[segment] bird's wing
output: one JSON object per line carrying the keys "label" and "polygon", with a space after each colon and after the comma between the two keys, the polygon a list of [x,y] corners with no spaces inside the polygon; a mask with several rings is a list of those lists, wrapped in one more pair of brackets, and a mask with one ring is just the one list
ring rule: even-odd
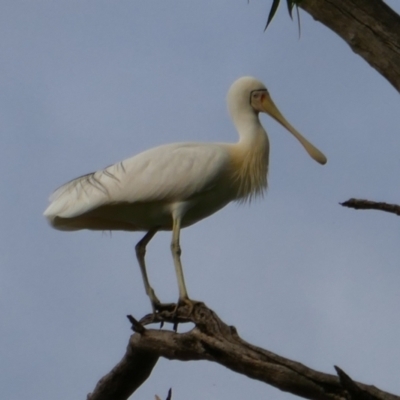
{"label": "bird's wing", "polygon": [[51,203],[44,214],[49,218],[57,216],[67,218],[72,218],[106,204],[161,201],[162,202],[184,201],[201,192],[211,188],[229,163],[229,153],[226,146],[218,144],[184,143],[178,143],[157,147],[149,150],[99,171],[79,177],[63,185],[54,192],[50,199]]}

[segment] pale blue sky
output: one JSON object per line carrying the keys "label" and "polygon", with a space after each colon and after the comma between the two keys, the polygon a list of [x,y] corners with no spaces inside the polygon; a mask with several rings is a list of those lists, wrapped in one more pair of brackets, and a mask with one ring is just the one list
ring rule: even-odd
{"label": "pale blue sky", "polygon": [[[0,391],[4,400],[83,399],[96,383],[123,355],[131,331],[125,314],[141,317],[150,310],[134,255],[134,246],[141,233],[56,232],[49,227],[42,215],[51,191],[69,179],[103,167],[158,144],[180,141],[236,141],[236,133],[226,110],[225,95],[231,83],[241,75],[254,75],[265,83],[277,105],[292,124],[329,157],[324,168],[312,161],[292,137],[267,116],[261,118],[271,140],[269,188],[266,198],[244,206],[233,205],[182,232],[183,261],[189,295],[208,304],[246,340],[325,372],[332,373],[336,363],[357,380],[399,394],[400,316],[399,217],[372,211],[359,212],[340,207],[338,203],[354,196],[399,203],[400,118],[398,93],[334,34],[301,11],[302,36],[299,40],[296,26],[282,6],[266,34],[263,30],[271,1],[130,1],[2,1],[0,17],[0,110],[1,154],[0,306]],[[207,362],[180,363],[161,360],[148,380],[133,398],[152,399],[156,393],[165,398],[169,386],[174,389],[173,399],[214,400],[250,398],[290,399],[294,397]],[[161,232],[148,247],[148,266],[151,280],[161,300],[175,301],[178,293],[169,250],[170,234]],[[394,0],[388,2],[400,12],[400,4]]]}

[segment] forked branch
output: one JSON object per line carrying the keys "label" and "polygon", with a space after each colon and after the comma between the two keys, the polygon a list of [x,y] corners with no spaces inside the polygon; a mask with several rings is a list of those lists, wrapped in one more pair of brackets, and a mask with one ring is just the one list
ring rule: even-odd
{"label": "forked branch", "polygon": [[[344,400],[355,399],[400,400],[400,397],[384,392],[374,387],[352,381],[343,371],[337,368],[340,377],[313,370],[300,363],[282,357],[246,342],[239,337],[235,328],[227,325],[212,311],[199,302],[188,317],[188,307],[180,307],[176,314],[169,312],[158,313],[155,317],[148,315],[138,322],[131,316],[132,328],[135,332],[130,338],[126,354],[117,366],[108,374],[99,381],[93,393],[88,395],[87,400],[126,400],[149,376],[159,357],[183,361],[198,360],[206,360],[216,362],[232,370],[276,387],[281,390],[312,400]],[[191,321],[196,325],[190,332],[180,333],[170,330],[146,329],[145,325],[154,322],[182,323]]]}

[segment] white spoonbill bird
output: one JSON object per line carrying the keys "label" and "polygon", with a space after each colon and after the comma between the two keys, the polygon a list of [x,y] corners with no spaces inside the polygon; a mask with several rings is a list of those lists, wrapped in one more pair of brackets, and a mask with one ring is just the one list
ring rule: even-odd
{"label": "white spoonbill bird", "polygon": [[239,135],[239,141],[235,143],[179,143],[163,145],[146,151],[99,171],[79,177],[58,188],[50,198],[51,203],[44,213],[54,229],[69,231],[85,229],[104,230],[145,231],[146,235],[136,244],[136,256],[139,263],[146,292],[150,299],[154,312],[162,307],[148,280],[145,263],[146,246],[159,230],[172,231],[171,249],[179,288],[179,303],[193,304],[187,293],[181,263],[180,230],[209,216],[233,201],[244,201],[261,194],[266,189],[269,158],[269,142],[268,137],[259,120],[259,112],[267,113],[297,138],[311,157],[321,164],[326,164],[327,158],[290,125],[275,106],[264,84],[253,77],[242,77],[233,83],[227,95],[228,108]]}

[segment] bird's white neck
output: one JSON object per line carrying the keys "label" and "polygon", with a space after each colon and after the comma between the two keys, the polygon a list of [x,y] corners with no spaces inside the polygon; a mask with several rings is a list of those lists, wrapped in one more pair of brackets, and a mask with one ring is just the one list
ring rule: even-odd
{"label": "bird's white neck", "polygon": [[267,177],[269,158],[269,142],[267,134],[261,124],[258,116],[254,110],[243,109],[232,114],[233,121],[237,129],[239,136],[239,141],[234,147],[236,170],[236,177],[238,184],[238,198],[242,201],[249,200],[254,196],[261,195],[267,186]]}
{"label": "bird's white neck", "polygon": [[239,135],[239,141],[243,147],[248,148],[252,148],[258,145],[265,145],[265,140],[268,140],[264,129],[260,122],[259,117],[252,109],[251,111],[245,112],[236,113],[233,117],[233,121],[235,125]]}

